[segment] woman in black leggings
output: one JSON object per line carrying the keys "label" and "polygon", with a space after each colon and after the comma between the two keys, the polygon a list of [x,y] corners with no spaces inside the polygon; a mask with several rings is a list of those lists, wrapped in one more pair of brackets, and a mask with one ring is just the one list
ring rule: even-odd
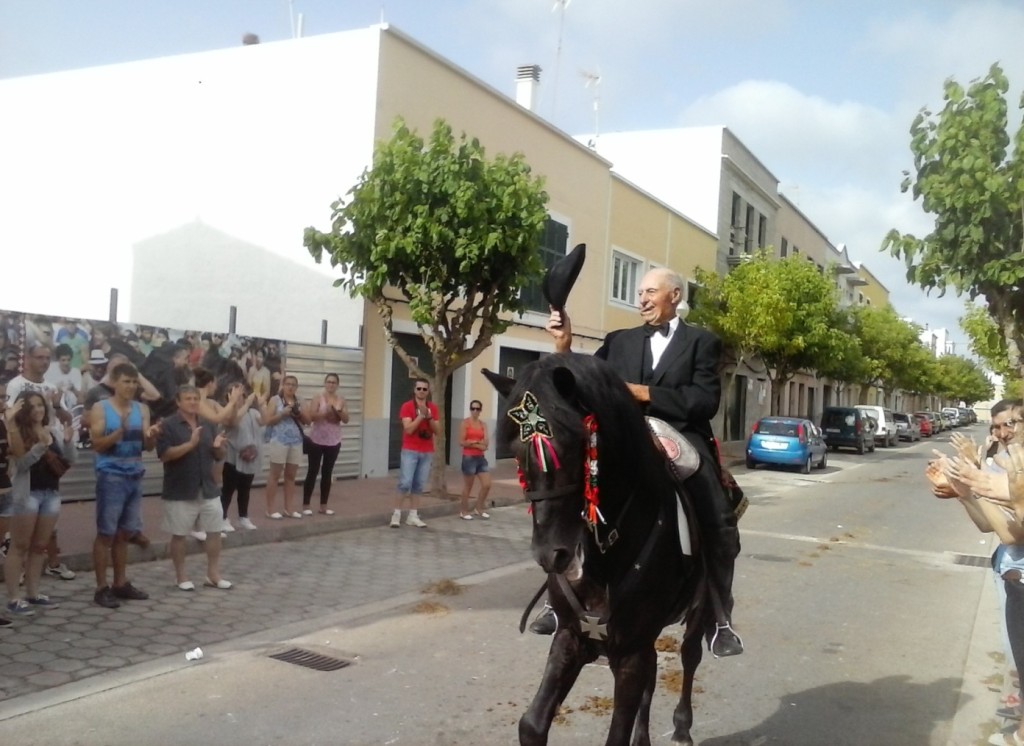
{"label": "woman in black leggings", "polygon": [[324,389],[308,403],[307,418],[313,423],[305,444],[308,459],[308,470],[304,481],[303,498],[303,515],[312,515],[311,501],[318,474],[320,478],[320,498],[319,513],[332,516],[335,512],[327,507],[331,486],[333,469],[339,453],[342,437],[342,424],[350,422],[345,398],[338,393],[339,375],[330,372],[325,378]]}

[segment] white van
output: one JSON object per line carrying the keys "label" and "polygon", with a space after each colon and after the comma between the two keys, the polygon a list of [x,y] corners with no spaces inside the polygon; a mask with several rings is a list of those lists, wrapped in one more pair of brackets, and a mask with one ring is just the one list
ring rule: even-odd
{"label": "white van", "polygon": [[954,427],[958,427],[965,424],[962,420],[960,412],[958,408],[950,407],[944,407],[941,411],[943,415],[948,415],[952,422]]}
{"label": "white van", "polygon": [[875,405],[856,405],[856,408],[865,411],[877,421],[878,428],[875,434],[875,441],[884,447],[896,446],[898,440],[898,429],[891,409]]}

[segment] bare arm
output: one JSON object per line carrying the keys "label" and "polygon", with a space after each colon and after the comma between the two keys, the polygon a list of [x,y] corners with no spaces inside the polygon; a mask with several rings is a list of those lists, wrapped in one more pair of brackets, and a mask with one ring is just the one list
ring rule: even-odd
{"label": "bare arm", "polygon": [[568,315],[551,308],[549,319],[546,325],[546,329],[553,339],[556,353],[566,353],[570,352],[572,340],[572,331],[571,320]]}
{"label": "bare arm", "polygon": [[157,401],[162,398],[160,393],[153,384],[146,379],[143,375],[139,374],[138,378],[140,389],[141,398],[145,401]]}
{"label": "bare arm", "polygon": [[93,450],[98,453],[104,453],[124,438],[124,424],[110,433],[104,435],[105,422],[106,418],[102,401],[94,404],[90,411],[89,417],[91,442]]}

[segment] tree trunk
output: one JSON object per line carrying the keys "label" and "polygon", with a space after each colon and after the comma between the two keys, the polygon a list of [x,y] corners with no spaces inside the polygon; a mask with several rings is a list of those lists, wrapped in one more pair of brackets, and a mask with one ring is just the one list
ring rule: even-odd
{"label": "tree trunk", "polygon": [[441,432],[435,439],[431,473],[431,494],[443,499],[448,497],[446,478],[446,473],[448,446],[448,439],[445,424],[447,420],[446,415],[446,395],[447,381],[451,371],[439,365],[437,360],[434,360],[435,369],[434,378],[431,386],[434,404],[437,406]]}

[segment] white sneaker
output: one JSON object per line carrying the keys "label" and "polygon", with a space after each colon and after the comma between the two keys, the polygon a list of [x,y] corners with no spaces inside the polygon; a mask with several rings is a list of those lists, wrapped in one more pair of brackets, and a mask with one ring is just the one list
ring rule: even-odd
{"label": "white sneaker", "polygon": [[54,567],[47,565],[44,569],[45,574],[63,579],[64,580],[71,580],[76,577],[76,573],[68,568],[65,564],[61,563],[58,566]]}
{"label": "white sneaker", "polygon": [[307,516],[311,516],[313,515],[313,511],[309,508],[305,508],[302,512],[302,515]]}
{"label": "white sneaker", "polygon": [[204,531],[193,531],[189,534],[198,541],[202,542],[207,540],[207,533]]}
{"label": "white sneaker", "polygon": [[221,533],[230,533],[236,530],[229,520],[225,519],[221,529]]}
{"label": "white sneaker", "polygon": [[248,517],[244,517],[239,519],[239,526],[244,529],[249,530],[254,530],[258,528]]}
{"label": "white sneaker", "polygon": [[392,515],[390,522],[390,527],[395,528],[399,528],[401,524],[401,510],[395,510]]}
{"label": "white sneaker", "polygon": [[426,527],[426,524],[419,518],[418,513],[410,512],[407,518],[406,523],[408,525],[416,527]]}

